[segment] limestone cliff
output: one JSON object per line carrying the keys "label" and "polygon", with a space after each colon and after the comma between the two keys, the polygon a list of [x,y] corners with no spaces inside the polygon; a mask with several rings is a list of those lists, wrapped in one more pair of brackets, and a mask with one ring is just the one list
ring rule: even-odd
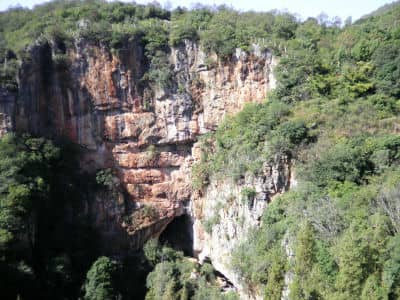
{"label": "limestone cliff", "polygon": [[[168,88],[142,80],[147,68],[143,45],[131,41],[116,53],[101,45],[83,40],[76,40],[73,47],[66,48],[55,43],[39,42],[29,48],[29,58],[23,62],[19,75],[19,90],[16,95],[0,90],[1,133],[12,130],[30,132],[34,134],[58,138],[63,136],[82,147],[81,169],[93,173],[100,169],[110,168],[114,175],[114,192],[99,194],[86,210],[96,217],[96,223],[105,237],[111,239],[113,247],[139,248],[149,237],[158,235],[173,218],[185,212],[192,197],[190,171],[193,160],[193,145],[198,135],[214,129],[225,115],[239,111],[247,101],[264,101],[267,92],[275,86],[271,71],[276,62],[269,51],[260,49],[255,45],[250,53],[239,50],[227,61],[222,62],[216,55],[207,56],[196,43],[187,41],[181,47],[171,48],[168,57],[173,77],[173,85]],[[264,204],[256,200],[257,215]],[[216,186],[211,186],[206,198],[212,195],[211,191]],[[249,209],[242,214],[253,214]]]}
{"label": "limestone cliff", "polygon": [[[228,278],[238,290],[242,299],[263,299],[259,292],[246,289],[241,279],[232,267],[232,253],[239,244],[259,225],[264,209],[274,196],[285,191],[294,183],[291,171],[291,162],[285,157],[276,158],[274,162],[264,164],[262,173],[257,176],[248,174],[238,182],[224,178],[211,178],[210,183],[202,195],[194,194],[193,205],[194,227],[194,249],[198,254],[199,260],[210,259],[214,267]],[[254,191],[254,195],[247,197],[242,192],[246,189]],[[212,228],[205,229],[210,220],[213,224]]]}

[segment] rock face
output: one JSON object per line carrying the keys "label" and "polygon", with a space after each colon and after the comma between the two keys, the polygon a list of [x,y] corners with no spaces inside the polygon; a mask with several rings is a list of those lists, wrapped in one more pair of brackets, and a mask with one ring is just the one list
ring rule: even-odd
{"label": "rock face", "polygon": [[[168,57],[173,75],[172,86],[167,88],[141,80],[147,69],[143,46],[132,41],[115,55],[105,47],[79,39],[71,50],[46,42],[38,43],[29,49],[30,59],[23,63],[19,76],[19,87],[18,96],[0,90],[0,134],[11,130],[26,131],[39,135],[56,138],[66,138],[82,147],[81,169],[93,173],[100,169],[110,168],[114,175],[115,191],[96,195],[96,200],[87,209],[96,219],[96,223],[105,237],[113,237],[115,247],[139,248],[149,237],[158,235],[173,218],[184,213],[192,197],[190,169],[193,162],[192,149],[197,136],[214,129],[226,114],[236,113],[249,101],[261,102],[275,83],[271,72],[275,62],[269,50],[261,51],[255,46],[250,55],[238,49],[230,61],[222,63],[215,55],[209,57],[194,43],[188,41],[180,47],[171,49]],[[250,215],[259,213],[263,205],[257,199],[255,203],[257,209],[248,209],[248,222],[252,222]],[[206,198],[211,197],[213,187],[209,188]]]}
{"label": "rock face", "polygon": [[[282,193],[288,189],[291,183],[291,172],[290,161],[286,158],[276,158],[275,162],[264,165],[262,174],[258,176],[246,174],[245,178],[237,182],[226,178],[222,179],[211,178],[210,183],[201,197],[194,195],[193,207],[194,223],[194,249],[198,254],[199,260],[210,259],[214,267],[232,282],[239,292],[242,299],[264,299],[257,291],[246,290],[238,275],[232,268],[232,253],[237,246],[258,226],[265,207],[275,195]],[[248,197],[243,194],[244,189],[253,190],[254,196]],[[212,229],[209,222],[213,224]]]}

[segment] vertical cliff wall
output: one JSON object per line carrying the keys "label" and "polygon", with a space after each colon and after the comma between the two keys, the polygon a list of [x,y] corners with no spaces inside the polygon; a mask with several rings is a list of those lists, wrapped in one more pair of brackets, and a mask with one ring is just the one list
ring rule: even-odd
{"label": "vertical cliff wall", "polygon": [[[214,267],[228,278],[238,290],[242,299],[264,299],[259,291],[246,289],[243,281],[233,268],[232,259],[232,253],[249,235],[259,225],[264,209],[275,195],[282,193],[295,183],[291,170],[291,161],[286,157],[276,157],[273,162],[265,163],[261,173],[255,176],[249,173],[237,182],[226,178],[211,178],[210,183],[201,194],[193,193],[194,240],[194,249],[201,261],[206,259],[211,261]],[[253,191],[250,196],[243,192],[247,189]]]}
{"label": "vertical cliff wall", "polygon": [[192,196],[190,168],[193,162],[193,145],[198,135],[214,129],[225,115],[237,112],[249,101],[262,102],[268,92],[274,85],[272,70],[275,62],[269,50],[261,51],[255,44],[250,54],[238,49],[229,61],[221,62],[215,55],[208,56],[194,43],[188,41],[180,47],[171,49],[168,58],[173,76],[171,86],[167,88],[142,80],[147,68],[143,46],[134,42],[127,44],[115,54],[105,47],[78,39],[70,49],[46,42],[37,43],[29,49],[30,58],[24,61],[20,72],[18,96],[0,91],[2,133],[10,130],[25,131],[44,136],[67,138],[82,147],[81,169],[90,172],[110,167],[114,175],[115,191],[96,195],[94,203],[89,204],[88,210],[96,219],[96,223],[106,237],[114,238],[116,247],[138,248],[150,237],[159,234],[174,217],[183,214],[188,207]]}

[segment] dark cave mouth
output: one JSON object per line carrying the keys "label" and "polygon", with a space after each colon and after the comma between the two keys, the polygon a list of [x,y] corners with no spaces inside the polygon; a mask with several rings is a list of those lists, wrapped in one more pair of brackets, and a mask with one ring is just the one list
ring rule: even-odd
{"label": "dark cave mouth", "polygon": [[159,237],[159,242],[163,245],[169,246],[175,250],[183,252],[185,256],[193,257],[193,222],[190,216],[184,213],[183,215],[176,217],[170,222],[162,233]]}

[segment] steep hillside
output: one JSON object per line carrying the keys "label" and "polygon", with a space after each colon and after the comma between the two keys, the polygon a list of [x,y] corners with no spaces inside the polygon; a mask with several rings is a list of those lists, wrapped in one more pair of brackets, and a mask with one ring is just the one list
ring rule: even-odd
{"label": "steep hillside", "polygon": [[[295,38],[289,41],[287,54],[282,57],[275,73],[278,81],[277,87],[265,104],[248,106],[235,117],[226,120],[214,133],[204,139],[203,160],[193,168],[198,187],[206,194],[202,203],[205,214],[201,222],[209,228],[210,236],[206,238],[206,255],[219,262],[214,265],[228,274],[246,294],[255,298],[282,299],[397,299],[399,274],[397,255],[399,204],[399,93],[399,5],[390,10],[337,31],[311,19],[298,26]],[[262,179],[271,172],[269,165],[282,161],[290,161],[291,171],[274,173],[291,175],[271,182]],[[267,195],[272,195],[290,186],[290,191],[273,199],[260,216],[259,200],[266,198],[263,183],[267,183]],[[253,213],[253,222],[260,224],[259,228],[248,227],[246,221]],[[244,233],[245,238],[238,241],[234,238]],[[224,183],[230,179],[230,185]]]}

